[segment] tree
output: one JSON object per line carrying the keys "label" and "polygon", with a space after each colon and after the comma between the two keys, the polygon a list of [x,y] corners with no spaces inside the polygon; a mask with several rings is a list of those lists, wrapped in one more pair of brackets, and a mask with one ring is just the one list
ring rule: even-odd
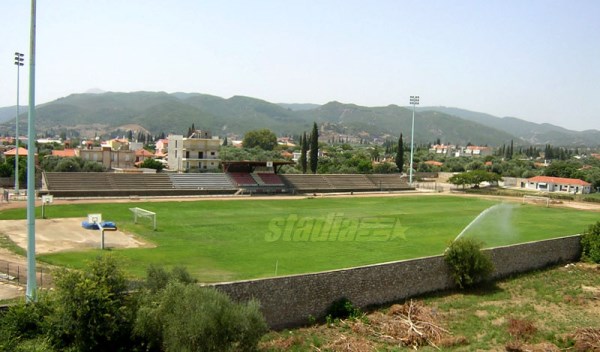
{"label": "tree", "polygon": [[404,172],[403,171],[404,159],[404,154],[403,137],[401,133],[398,142],[397,151],[395,161],[397,167],[400,173]]}
{"label": "tree", "polygon": [[122,348],[128,344],[131,328],[131,312],[127,303],[127,286],[125,276],[112,256],[106,255],[98,258],[89,264],[86,271],[79,271],[63,269],[54,276],[56,289],[54,300],[54,309],[48,318],[49,336],[53,344],[60,349],[69,349],[81,351],[92,351],[115,350]]}
{"label": "tree", "polygon": [[303,135],[301,138],[301,149],[300,162],[301,168],[303,173],[306,174],[308,166],[307,163],[308,143],[306,132],[305,131]]}
{"label": "tree", "polygon": [[158,170],[156,171],[159,172],[164,168],[164,165],[160,162],[154,159],[150,158],[146,159],[140,165],[141,168],[146,168]]}
{"label": "tree", "polygon": [[81,166],[79,162],[73,158],[62,158],[62,159],[58,161],[55,167],[54,171],[57,172],[77,172],[81,171]]}
{"label": "tree", "polygon": [[318,138],[319,137],[317,124],[314,121],[312,131],[310,139],[310,146],[311,144],[310,153],[310,169],[313,174],[316,174],[318,165],[318,153],[319,149]]}
{"label": "tree", "polygon": [[222,146],[227,146],[228,144],[228,140],[226,136],[225,135]]}
{"label": "tree", "polygon": [[268,328],[256,301],[240,304],[232,302],[227,295],[214,289],[193,285],[186,270],[174,268],[170,276],[161,268],[148,269],[147,290],[143,292],[135,321],[134,335],[146,341],[146,347],[150,350],[183,351],[254,351],[258,342]]}
{"label": "tree", "polygon": [[473,187],[478,187],[480,183],[484,182],[488,182],[491,184],[499,182],[502,178],[501,176],[495,173],[482,170],[475,170],[454,175],[448,179],[449,183],[459,186],[463,186],[473,185]]}
{"label": "tree", "polygon": [[243,140],[243,144],[244,148],[251,148],[258,147],[264,150],[273,150],[277,144],[277,138],[275,134],[271,130],[267,129],[260,129],[258,130],[253,130],[246,133]]}

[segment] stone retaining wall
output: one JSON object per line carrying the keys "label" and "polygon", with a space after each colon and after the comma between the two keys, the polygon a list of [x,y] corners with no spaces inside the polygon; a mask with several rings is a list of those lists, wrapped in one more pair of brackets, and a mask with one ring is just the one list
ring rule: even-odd
{"label": "stone retaining wall", "polygon": [[[316,273],[236,282],[215,284],[216,288],[226,293],[236,301],[245,301],[256,297],[261,303],[261,309],[269,325],[274,329],[279,329],[307,324],[309,316],[323,318],[330,304],[339,298],[346,297],[359,307],[364,308],[399,301],[418,295],[448,289],[454,287],[442,255],[411,260],[393,262],[347,269]],[[493,277],[498,278],[546,267],[552,264],[579,260],[581,251],[580,236],[571,236],[561,238],[496,248],[487,250],[490,254],[496,268]]]}

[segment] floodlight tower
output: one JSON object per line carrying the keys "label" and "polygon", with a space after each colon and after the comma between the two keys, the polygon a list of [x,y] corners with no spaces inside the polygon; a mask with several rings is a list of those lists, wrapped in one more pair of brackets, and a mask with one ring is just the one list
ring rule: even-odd
{"label": "floodlight tower", "polygon": [[409,179],[409,183],[412,187],[413,181],[413,167],[414,145],[414,128],[415,110],[415,106],[420,104],[419,103],[419,96],[410,96],[410,103],[413,107],[412,116],[411,139],[411,147],[410,160]]}
{"label": "floodlight tower", "polygon": [[14,63],[17,67],[17,85],[16,114],[15,141],[15,181],[14,192],[19,195],[19,120],[20,108],[19,104],[20,86],[20,67],[24,65],[24,54],[15,51],[15,61]]}
{"label": "floodlight tower", "polygon": [[30,48],[29,61],[29,73],[28,130],[27,182],[27,224],[28,232],[27,255],[27,277],[26,298],[27,302],[37,302],[37,290],[35,252],[35,198],[36,194],[35,189],[35,89],[36,29],[36,0],[31,0]]}

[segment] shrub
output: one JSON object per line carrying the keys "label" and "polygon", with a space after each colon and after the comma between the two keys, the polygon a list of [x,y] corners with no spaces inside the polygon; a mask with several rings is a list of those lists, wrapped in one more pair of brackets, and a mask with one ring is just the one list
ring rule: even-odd
{"label": "shrub", "polygon": [[127,288],[125,277],[115,260],[110,256],[106,255],[98,258],[89,264],[86,271],[69,271],[64,269],[56,273],[55,278],[54,311],[46,318],[47,329],[50,340],[57,348],[93,351],[125,349],[129,342],[131,311],[126,298]]}
{"label": "shrub", "polygon": [[481,244],[475,240],[468,238],[460,238],[451,244],[445,253],[444,259],[449,267],[452,277],[457,285],[461,288],[468,287],[488,278],[493,271],[494,267],[490,257],[481,251]]}
{"label": "shrub", "polygon": [[41,295],[38,302],[36,304],[23,302],[12,306],[5,312],[0,313],[0,351],[24,351],[23,346],[29,339],[37,340],[42,338],[43,331],[43,319],[49,308],[45,295]]}
{"label": "shrub", "polygon": [[588,261],[596,263],[600,263],[600,222],[596,222],[596,224],[590,225],[588,229],[585,231],[581,237],[582,253],[582,260]]}
{"label": "shrub", "polygon": [[175,281],[170,281],[166,288],[155,295],[149,295],[140,306],[135,323],[134,333],[146,341],[148,350],[161,349],[167,351],[254,351],[258,342],[267,329],[265,321],[259,310],[258,303],[254,301],[244,304],[238,304],[231,301],[228,296],[212,288],[206,288],[195,285],[188,285]]}
{"label": "shrub", "polygon": [[346,297],[342,297],[331,304],[327,311],[327,315],[328,319],[335,319],[358,318],[360,315],[360,309],[354,306],[352,302]]}

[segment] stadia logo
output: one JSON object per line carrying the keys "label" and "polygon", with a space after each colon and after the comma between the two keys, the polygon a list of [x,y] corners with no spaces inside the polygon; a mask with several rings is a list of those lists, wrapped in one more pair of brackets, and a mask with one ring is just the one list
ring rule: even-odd
{"label": "stadia logo", "polygon": [[345,217],[343,213],[334,212],[321,217],[300,217],[296,214],[291,214],[286,217],[276,217],[270,220],[265,238],[266,242],[285,241],[297,242],[340,241],[388,241],[398,239],[406,239],[405,233],[407,229],[401,225],[399,219],[392,217],[371,217],[351,218]]}

